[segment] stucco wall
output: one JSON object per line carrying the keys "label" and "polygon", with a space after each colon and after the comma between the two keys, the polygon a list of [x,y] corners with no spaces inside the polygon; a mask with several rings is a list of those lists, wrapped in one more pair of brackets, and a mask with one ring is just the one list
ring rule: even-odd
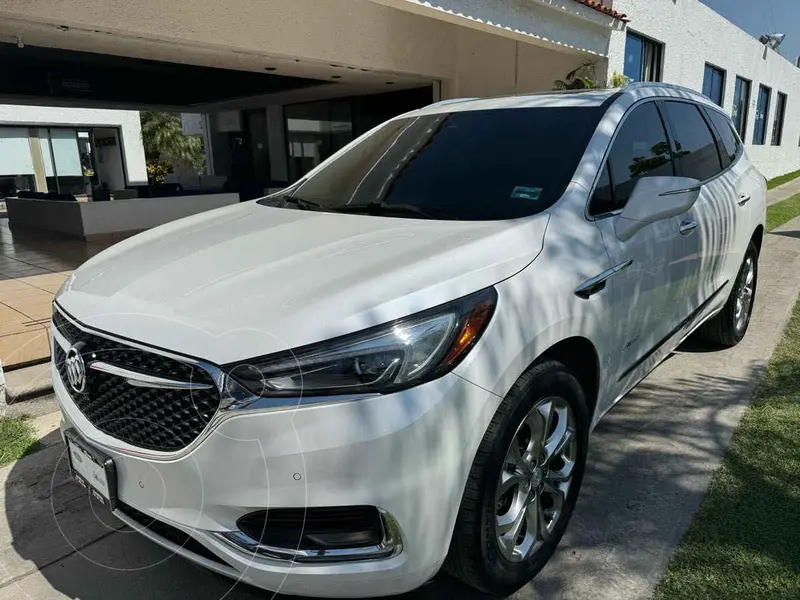
{"label": "stucco wall", "polygon": [[[752,81],[747,128],[744,138],[748,154],[767,178],[800,169],[800,70],[773,50],[768,50],[757,40],[697,0],[614,0],[614,9],[627,14],[631,19],[628,29],[664,43],[663,81],[702,91],[705,62],[726,70],[726,78],[723,108],[730,114],[733,104],[735,78],[737,75]],[[758,87],[761,83],[772,88],[765,146],[752,146]],[[778,147],[770,146],[776,104],[777,92],[784,92],[788,97],[782,144]],[[625,32],[612,32],[609,48],[608,71],[622,73],[624,68]]]}
{"label": "stucco wall", "polygon": [[129,111],[106,109],[87,109],[0,104],[0,124],[48,126],[73,126],[118,127],[121,133],[121,145],[124,158],[128,185],[147,184],[147,176],[139,113],[135,111]]}
{"label": "stucco wall", "polygon": [[[583,52],[605,56],[607,49],[609,29],[622,27],[619,22],[608,16],[571,0],[495,0],[488,2],[483,0],[370,0],[377,3],[449,22],[457,25],[500,35],[528,43],[539,44],[549,47],[554,45],[571,52]],[[576,20],[583,21],[582,26],[576,27]]]}
{"label": "stucco wall", "polygon": [[494,35],[468,28],[459,28],[456,37],[457,51],[454,78],[443,81],[442,98],[495,96],[506,94],[536,92],[551,90],[556,79],[564,79],[567,72],[588,60],[596,61],[601,65],[598,69],[599,76],[603,75],[604,58],[588,55],[578,55]]}

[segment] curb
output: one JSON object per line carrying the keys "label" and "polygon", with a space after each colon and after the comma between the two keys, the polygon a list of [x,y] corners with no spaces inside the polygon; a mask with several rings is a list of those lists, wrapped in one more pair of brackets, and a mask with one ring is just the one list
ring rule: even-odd
{"label": "curb", "polygon": [[0,416],[5,415],[6,410],[7,406],[6,397],[5,381],[2,363],[0,360]]}
{"label": "curb", "polygon": [[6,389],[5,405],[8,406],[16,404],[25,401],[37,399],[50,394],[54,392],[52,384],[50,382],[49,384],[37,387],[24,389],[19,391]]}
{"label": "curb", "polygon": [[7,407],[26,401],[40,398],[53,393],[53,385],[50,373],[50,365],[48,361],[22,368],[5,372],[5,396],[2,403],[2,410],[6,411]]}

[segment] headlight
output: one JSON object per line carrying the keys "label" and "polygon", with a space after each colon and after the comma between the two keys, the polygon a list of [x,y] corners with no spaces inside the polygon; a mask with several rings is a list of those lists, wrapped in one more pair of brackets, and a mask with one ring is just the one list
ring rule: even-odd
{"label": "headlight", "polygon": [[495,307],[497,298],[495,289],[491,288],[456,301],[397,321],[286,353],[231,366],[225,368],[230,378],[255,396],[264,397],[333,395],[372,392],[385,393],[412,386],[440,376],[455,367],[477,341],[488,323]]}

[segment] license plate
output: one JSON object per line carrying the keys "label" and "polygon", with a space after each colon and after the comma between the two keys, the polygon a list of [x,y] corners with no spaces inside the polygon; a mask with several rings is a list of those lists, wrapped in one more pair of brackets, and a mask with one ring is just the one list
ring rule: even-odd
{"label": "license plate", "polygon": [[117,499],[117,481],[115,465],[112,459],[103,453],[84,442],[73,429],[69,429],[65,433],[71,472],[74,479],[84,487],[88,489],[91,495],[112,510],[116,509]]}

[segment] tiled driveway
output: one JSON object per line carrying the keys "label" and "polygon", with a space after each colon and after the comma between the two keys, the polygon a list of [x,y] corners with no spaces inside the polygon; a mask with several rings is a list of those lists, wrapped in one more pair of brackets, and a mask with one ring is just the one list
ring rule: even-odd
{"label": "tiled driveway", "polygon": [[49,322],[53,296],[63,282],[76,267],[89,258],[107,247],[111,243],[91,243],[54,237],[38,232],[11,230],[7,218],[0,220],[0,359],[4,368],[49,357]]}

